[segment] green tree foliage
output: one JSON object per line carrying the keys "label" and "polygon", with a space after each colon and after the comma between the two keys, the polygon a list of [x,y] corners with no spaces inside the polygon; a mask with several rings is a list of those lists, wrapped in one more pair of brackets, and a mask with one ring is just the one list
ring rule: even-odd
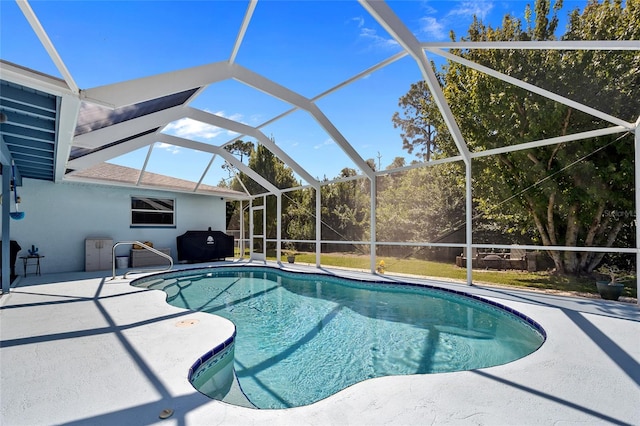
{"label": "green tree foliage", "polygon": [[[254,144],[251,142],[246,142],[239,139],[230,144],[224,146],[224,149],[232,154],[237,156],[242,163],[245,157],[249,158],[254,149]],[[240,225],[238,217],[239,211],[239,202],[228,202],[226,205],[226,224],[228,229],[231,226],[239,227]],[[231,188],[234,183],[228,183],[226,179],[221,179],[217,186],[224,188]],[[230,179],[233,175],[232,170],[233,166],[225,162],[221,167],[228,172]],[[240,186],[236,180],[235,184],[235,188]],[[244,190],[240,187],[239,192]],[[233,220],[235,216],[236,221]]]}
{"label": "green tree foliage", "polygon": [[[242,163],[245,157],[249,158],[254,149],[254,144],[251,142],[246,142],[239,139],[230,144],[225,145],[224,149],[233,154],[237,156]],[[230,178],[232,175],[232,168],[233,167],[226,163],[221,167],[228,171]],[[227,185],[225,181],[222,186],[226,186]]]}
{"label": "green tree foliage", "polygon": [[[391,242],[401,241],[412,242],[439,242],[442,238],[464,226],[465,212],[464,179],[464,167],[454,162],[433,167],[414,168],[402,173],[390,174],[379,180],[376,215],[377,231],[377,240]],[[464,242],[464,230],[462,239],[455,242]]]}
{"label": "green tree foliage", "polygon": [[409,92],[400,98],[398,105],[402,108],[402,115],[397,112],[393,114],[392,121],[395,128],[401,127],[402,131],[401,136],[403,143],[403,147],[409,154],[413,154],[420,159],[424,161],[431,161],[432,155],[437,149],[440,143],[442,127],[438,128],[438,122],[434,117],[438,116],[438,111],[431,94],[424,81],[420,81],[411,85]]}
{"label": "green tree foliage", "polygon": [[[369,238],[370,211],[370,183],[367,179],[361,178],[324,185],[321,191],[322,240],[361,241]],[[345,167],[337,178],[347,178],[356,176],[356,170]],[[352,249],[347,246],[340,246],[336,249]]]}
{"label": "green tree foliage", "polygon": [[[631,220],[610,212],[632,212],[633,170],[633,135],[615,135],[503,154],[474,161],[473,168],[475,209],[480,213],[495,220],[518,220],[527,212],[526,222],[518,222],[522,234],[534,227],[538,241],[547,246],[611,246],[622,239],[628,240],[627,230],[631,228]],[[440,75],[444,92],[471,151],[478,151],[608,127],[609,123],[457,63],[449,62]],[[451,50],[455,54],[506,74],[597,108],[606,103],[607,112],[631,121],[640,114],[640,102],[638,98],[640,59],[637,51],[617,52],[490,49]],[[591,0],[583,11],[572,11],[565,39],[640,39],[639,0],[626,1],[624,8],[621,1],[599,3]],[[522,22],[509,15],[505,16],[500,27],[492,28],[475,19],[462,41],[515,41],[554,40],[558,22],[556,14],[562,4],[556,3],[552,9],[548,0],[537,0],[533,12],[526,10],[527,28],[522,29]],[[435,151],[444,157],[458,154],[428,96],[422,100],[416,95],[423,90],[414,85],[404,101],[413,103],[414,113],[423,115],[419,120],[440,135]],[[557,271],[577,274],[592,271],[601,259],[602,254],[550,251]],[[424,144],[418,137],[415,143]]]}
{"label": "green tree foliage", "polygon": [[[370,210],[370,184],[366,177],[323,185],[321,189],[321,231],[323,240],[348,241],[360,241],[369,238]],[[314,190],[310,189],[291,192],[286,195],[291,201],[285,214],[287,218],[286,237],[290,239],[306,240],[315,239],[316,216],[315,211],[316,195]],[[336,179],[347,178],[356,176],[356,170],[349,168],[344,168]],[[353,251],[353,245],[335,245],[330,248],[335,251]],[[373,167],[373,160],[368,160],[369,165]]]}
{"label": "green tree foliage", "polygon": [[[448,164],[435,167],[411,169],[399,174],[391,174],[378,181],[376,232],[378,241],[399,242],[403,241],[424,242],[440,242],[445,238],[450,242],[464,242],[464,232],[451,238],[452,234],[464,228],[465,218],[465,194],[464,171],[460,164]],[[402,129],[401,137],[405,151],[417,157],[412,163],[435,160],[439,158],[458,154],[443,151],[441,147],[455,147],[431,94],[424,80],[411,85],[409,92],[399,99],[399,105],[402,109],[402,114],[396,112],[392,118],[394,127]],[[407,166],[405,158],[397,157],[388,167],[392,169]]]}
{"label": "green tree foliage", "polygon": [[284,213],[286,219],[282,219],[287,225],[284,229],[283,238],[287,239],[306,240],[311,240],[315,239],[315,231],[316,223],[315,206],[316,198],[315,190],[311,188],[285,193],[282,197],[286,197],[290,202],[287,209]]}
{"label": "green tree foliage", "polygon": [[[255,171],[270,183],[280,189],[288,188],[298,185],[292,170],[288,167],[270,151],[264,146],[260,144],[256,148],[251,150],[249,154],[248,167]],[[237,177],[231,183],[231,188],[238,191],[245,191],[240,181],[242,182],[251,195],[258,195],[268,192],[264,187],[243,173],[239,173]],[[268,196],[266,210],[267,217],[266,234],[270,239],[276,237],[277,215],[277,201],[275,196]],[[291,202],[291,198],[283,197],[282,202],[282,212],[287,211]],[[282,226],[286,229],[287,223],[283,222]]]}
{"label": "green tree foliage", "polygon": [[[628,121],[635,122],[640,114],[638,95],[640,84],[640,54],[636,51],[615,52],[603,50],[599,51],[570,51],[562,52],[563,76],[558,83],[565,87],[571,98],[597,108]],[[606,1],[601,4],[594,0],[590,0],[582,13],[575,9],[569,16],[569,27],[563,38],[567,40],[640,40],[640,0],[626,0],[624,8],[620,0]],[[571,75],[581,77],[571,79]]]}
{"label": "green tree foliage", "polygon": [[239,139],[230,144],[225,145],[224,149],[240,158],[238,159],[242,162],[245,157],[249,158],[255,147],[252,142],[246,142]]}
{"label": "green tree foliage", "polygon": [[[321,189],[321,231],[323,240],[348,241],[360,241],[369,238],[370,210],[370,182],[365,178],[350,180],[323,185]],[[284,238],[300,240],[311,240],[315,238],[316,216],[315,212],[316,194],[313,189],[305,189],[287,193],[285,197],[289,198],[290,202],[285,213],[286,223]],[[348,168],[344,168],[336,179],[356,176],[356,170]],[[330,248],[336,251],[353,251],[353,245],[335,245]]]}
{"label": "green tree foliage", "polygon": [[[322,236],[324,240],[357,241],[368,238],[370,218],[370,185],[368,180],[361,178],[323,186],[321,191],[322,207],[321,215],[322,225]],[[304,189],[282,193],[282,226],[284,239],[303,240],[311,240],[315,239],[316,219],[315,209],[316,197],[314,189]],[[248,167],[255,171],[277,188],[284,189],[298,185],[291,170],[262,144],[253,149],[253,144],[238,141],[226,149],[237,155],[248,155]],[[238,173],[237,177],[233,179],[229,188],[243,192],[245,187],[252,196],[268,192],[264,187],[243,173]],[[275,196],[268,196],[266,209],[267,219],[267,238],[276,238],[277,212],[277,201]],[[337,178],[348,178],[356,176],[356,171],[345,167]],[[353,246],[338,246],[337,249],[353,250]],[[375,160],[367,160],[368,164],[375,170]]]}

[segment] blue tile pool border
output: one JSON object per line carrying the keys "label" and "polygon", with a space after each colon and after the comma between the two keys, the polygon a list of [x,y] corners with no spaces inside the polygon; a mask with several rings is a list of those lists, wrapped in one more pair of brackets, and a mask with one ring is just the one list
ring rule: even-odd
{"label": "blue tile pool border", "polygon": [[191,383],[195,377],[194,377],[200,368],[208,362],[213,359],[217,356],[223,353],[223,352],[234,344],[236,335],[235,329],[232,336],[227,339],[222,343],[216,346],[212,349],[200,357],[198,359],[189,369],[187,378]]}

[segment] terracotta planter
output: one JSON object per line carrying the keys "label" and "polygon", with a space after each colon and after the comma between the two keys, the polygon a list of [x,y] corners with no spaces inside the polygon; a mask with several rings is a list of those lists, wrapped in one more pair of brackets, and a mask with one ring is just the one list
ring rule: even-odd
{"label": "terracotta planter", "polygon": [[602,299],[609,300],[615,300],[617,301],[622,293],[625,284],[619,283],[611,283],[607,281],[597,281],[596,284],[599,293]]}

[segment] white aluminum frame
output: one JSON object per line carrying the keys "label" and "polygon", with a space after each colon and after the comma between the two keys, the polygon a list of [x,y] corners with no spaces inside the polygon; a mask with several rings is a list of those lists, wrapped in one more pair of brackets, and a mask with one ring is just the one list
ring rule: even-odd
{"label": "white aluminum frame", "polygon": [[[404,50],[312,98],[307,98],[237,64],[235,61],[259,0],[250,0],[228,60],[177,71],[84,90],[79,89],[38,19],[26,0],[16,0],[29,23],[63,77],[64,81],[47,78],[34,78],[9,65],[0,68],[0,77],[46,92],[63,95],[60,116],[60,129],[57,140],[57,182],[64,179],[63,172],[66,168],[81,170],[139,148],[163,142],[201,151],[212,155],[199,184],[217,155],[253,179],[277,197],[278,214],[277,223],[281,223],[282,191],[244,165],[220,146],[214,146],[157,132],[69,161],[68,154],[72,146],[96,148],[108,141],[118,140],[157,126],[161,128],[175,120],[189,118],[255,138],[308,183],[300,187],[312,187],[316,192],[316,212],[321,210],[320,186],[331,182],[319,182],[292,158],[262,133],[261,128],[298,110],[307,112],[340,147],[362,173],[371,182],[371,272],[375,273],[376,222],[375,215],[376,176],[453,161],[463,161],[465,165],[466,185],[466,243],[462,246],[470,253],[472,248],[520,248],[545,250],[545,246],[509,246],[473,244],[471,164],[474,158],[618,133],[635,132],[635,162],[640,165],[640,136],[638,130],[640,119],[632,123],[447,52],[450,48],[479,49],[554,49],[639,51],[639,41],[559,41],[535,42],[420,42],[383,0],[358,0],[363,8],[390,34]],[[452,158],[390,170],[374,172],[315,102],[320,99],[406,56],[413,58],[431,92],[458,149],[459,155]],[[609,122],[614,126],[608,128],[471,153],[452,113],[426,56],[426,52],[454,61]],[[121,123],[76,137],[72,137],[81,100],[116,108],[195,88],[201,88],[191,100],[212,83],[233,79],[292,105],[291,109],[255,127],[189,107],[179,106]],[[596,247],[553,247],[554,250],[635,253],[640,266],[640,228],[636,225],[636,248]],[[320,267],[321,239],[321,217],[316,213],[316,265]],[[635,167],[635,188],[636,217],[640,217],[640,171]],[[472,284],[471,256],[467,258],[467,283]],[[280,257],[281,231],[278,225],[277,246]],[[245,189],[248,199],[256,198]],[[248,238],[253,245],[253,234]],[[455,248],[461,245],[446,244]],[[397,243],[407,245],[415,243]]]}

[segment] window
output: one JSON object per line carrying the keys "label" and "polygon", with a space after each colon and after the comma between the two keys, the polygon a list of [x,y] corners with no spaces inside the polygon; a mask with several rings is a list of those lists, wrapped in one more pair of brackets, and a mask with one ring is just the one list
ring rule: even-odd
{"label": "window", "polygon": [[131,226],[164,226],[168,227],[175,226],[175,199],[170,199],[143,197],[131,197]]}

